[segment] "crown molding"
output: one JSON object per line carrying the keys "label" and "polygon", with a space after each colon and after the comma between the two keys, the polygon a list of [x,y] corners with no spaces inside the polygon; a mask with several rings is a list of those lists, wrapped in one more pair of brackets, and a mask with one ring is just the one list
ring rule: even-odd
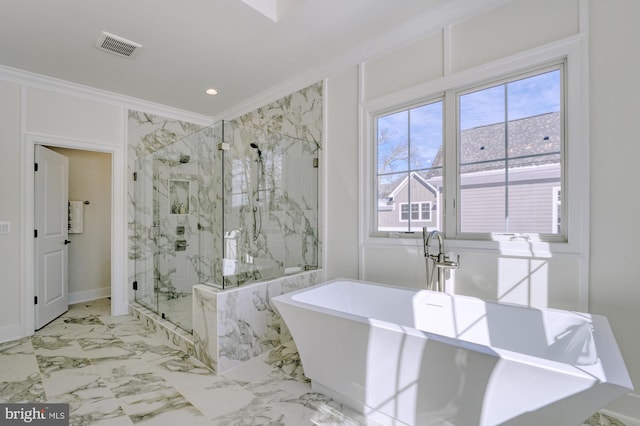
{"label": "crown molding", "polygon": [[0,80],[24,86],[58,93],[80,98],[86,99],[127,109],[145,112],[173,119],[206,126],[213,123],[212,117],[183,110],[152,102],[71,82],[2,65],[0,65]]}

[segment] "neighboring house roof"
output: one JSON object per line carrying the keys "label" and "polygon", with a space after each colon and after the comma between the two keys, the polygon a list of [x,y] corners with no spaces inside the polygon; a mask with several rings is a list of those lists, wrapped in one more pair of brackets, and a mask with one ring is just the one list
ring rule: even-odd
{"label": "neighboring house roof", "polygon": [[386,196],[378,200],[378,206],[379,210],[385,210],[385,206],[391,208],[394,202],[394,199],[399,192],[407,185],[409,181],[409,177],[413,179],[435,195],[438,189],[431,184],[419,174],[416,172],[411,172],[409,176],[402,178],[398,184],[397,182],[390,185],[386,185],[390,188],[394,188],[391,191],[386,193]]}
{"label": "neighboring house roof", "polygon": [[[521,119],[509,121],[505,129],[504,123],[499,123],[467,129],[461,132],[461,148],[460,157],[465,173],[504,169],[504,161],[496,161],[505,159],[505,131],[508,132],[508,154],[507,158],[511,159],[511,167],[519,167],[558,163],[561,143],[560,132],[560,112],[552,112]],[[430,170],[421,173],[411,172],[423,182],[433,188],[428,182],[429,178],[437,177],[441,179],[442,173],[443,156],[441,147],[435,157]],[[379,206],[383,204],[406,183],[408,177],[404,178],[378,186]]]}
{"label": "neighboring house roof", "polygon": [[[491,161],[505,159],[505,131],[508,133],[508,144],[509,148],[507,158],[514,159],[515,165],[520,166],[525,166],[554,163],[559,161],[559,158],[550,156],[536,157],[535,155],[554,153],[560,154],[560,112],[553,112],[516,120],[509,121],[505,129],[504,123],[499,123],[467,129],[461,132],[461,164],[465,166],[465,172],[485,171],[504,168],[504,163]],[[432,164],[432,167],[441,167],[443,162],[442,150],[440,148]],[[533,157],[519,159],[517,158],[532,155]]]}
{"label": "neighboring house roof", "polygon": [[[431,192],[435,194],[437,190],[434,186],[429,183],[421,176],[416,172],[411,172],[409,176],[422,185]],[[405,177],[400,184],[396,186],[396,188],[388,195],[391,197],[395,197],[400,190],[406,185],[408,181],[408,177]]]}

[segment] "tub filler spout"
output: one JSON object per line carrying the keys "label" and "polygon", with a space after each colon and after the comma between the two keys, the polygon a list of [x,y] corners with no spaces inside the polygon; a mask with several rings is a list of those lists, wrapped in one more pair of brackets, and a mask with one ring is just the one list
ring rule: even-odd
{"label": "tub filler spout", "polygon": [[[455,261],[450,259],[446,254],[444,239],[442,232],[435,230],[428,232],[427,227],[423,227],[423,240],[424,254],[426,263],[427,281],[427,289],[434,291],[445,292],[446,269],[459,269],[460,256],[458,255]],[[430,248],[431,242],[434,237],[438,239],[438,254],[430,254]],[[434,274],[437,270],[437,275],[434,281]]]}

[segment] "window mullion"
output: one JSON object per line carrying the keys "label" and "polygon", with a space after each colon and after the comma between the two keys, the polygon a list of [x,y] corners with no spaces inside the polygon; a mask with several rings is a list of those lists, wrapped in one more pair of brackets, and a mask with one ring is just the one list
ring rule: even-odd
{"label": "window mullion", "polygon": [[412,223],[412,211],[411,204],[412,206],[411,181],[411,131],[410,133],[411,125],[411,111],[410,108],[407,112],[407,194],[409,209],[408,227],[406,231],[409,232],[411,231]]}
{"label": "window mullion", "polygon": [[458,109],[456,95],[454,91],[446,91],[444,98],[443,130],[443,138],[442,147],[444,159],[443,160],[443,190],[441,203],[443,204],[444,212],[443,218],[445,223],[442,226],[446,236],[450,238],[457,234],[459,228],[456,201],[459,197],[460,186],[459,175],[458,147],[460,142],[457,130],[458,124]]}
{"label": "window mullion", "polygon": [[508,100],[508,84],[504,84],[504,89],[504,140],[505,172],[505,190],[504,194],[505,198],[504,204],[505,213],[504,232],[510,232],[509,215],[509,156],[508,152],[509,146],[509,116],[508,111],[509,107]]}

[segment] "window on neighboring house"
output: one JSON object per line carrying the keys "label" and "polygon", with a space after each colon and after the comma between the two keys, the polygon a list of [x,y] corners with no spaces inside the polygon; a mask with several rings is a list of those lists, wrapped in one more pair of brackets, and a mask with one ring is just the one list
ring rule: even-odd
{"label": "window on neighboring house", "polygon": [[424,221],[431,221],[431,203],[429,202],[424,202],[422,203],[421,204],[421,220]]}
{"label": "window on neighboring house", "polygon": [[405,222],[410,220],[416,222],[421,221],[419,222],[431,221],[431,203],[427,202],[417,203],[418,202],[409,204],[407,203],[400,203],[400,221]]}
{"label": "window on neighboring house", "polygon": [[[376,120],[377,201],[376,232],[418,232],[425,226],[424,221],[431,220],[431,202],[439,197],[442,190],[442,172],[443,168],[441,151],[443,136],[443,101],[440,99],[409,108],[379,116]],[[399,204],[399,214],[389,207],[390,200],[398,198],[408,201]]]}
{"label": "window on neighboring house", "polygon": [[[373,233],[394,232],[418,232],[423,226],[447,232],[448,238],[490,239],[497,234],[537,234],[548,240],[565,240],[566,224],[561,221],[565,157],[564,146],[564,62],[482,84],[461,89],[445,90],[437,100],[375,116],[377,208]],[[548,195],[551,188],[557,188],[554,205],[550,205]],[[391,200],[399,198],[405,200],[396,212]],[[444,186],[445,165],[451,168],[446,172],[448,186]],[[454,103],[456,107],[446,107],[445,102]],[[443,206],[450,206],[446,213]]]}
{"label": "window on neighboring house", "polygon": [[404,203],[400,204],[401,209],[400,214],[400,220],[403,221],[408,221],[409,219],[409,206],[407,203]]}

